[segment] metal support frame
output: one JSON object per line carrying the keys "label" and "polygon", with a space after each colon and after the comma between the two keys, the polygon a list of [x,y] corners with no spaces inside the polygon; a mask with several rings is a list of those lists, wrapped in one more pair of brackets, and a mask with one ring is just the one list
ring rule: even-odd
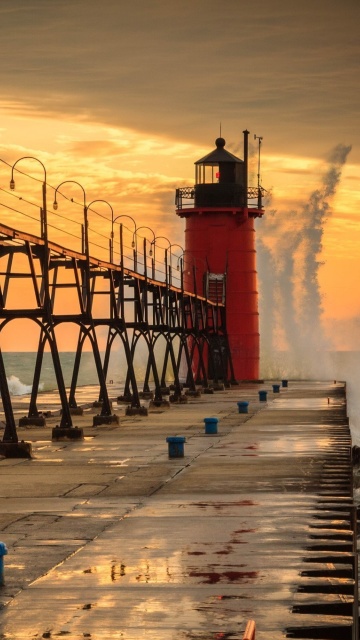
{"label": "metal support frame", "polygon": [[[150,381],[154,388],[154,399],[161,402],[168,377],[173,385],[175,396],[180,396],[182,387],[181,378],[195,391],[197,382],[206,387],[209,383],[209,366],[216,379],[233,377],[225,327],[225,310],[222,304],[213,303],[195,294],[191,294],[171,285],[168,271],[164,283],[148,277],[147,268],[142,275],[124,267],[122,258],[119,265],[89,257],[89,252],[79,253],[59,246],[41,238],[17,231],[0,224],[0,273],[2,285],[0,289],[0,347],[3,327],[15,319],[30,319],[37,325],[39,333],[38,346],[28,413],[28,419],[39,416],[37,405],[44,351],[47,347],[51,353],[61,405],[61,427],[72,428],[71,408],[77,408],[76,395],[80,365],[85,341],[89,341],[94,358],[98,382],[102,416],[111,416],[111,407],[106,382],[110,358],[115,339],[120,339],[126,362],[124,397],[128,398],[132,407],[140,408],[139,382],[143,382],[143,391],[150,391]],[[78,334],[70,388],[66,391],[57,341],[58,327],[71,323],[78,326]],[[0,389],[6,426],[3,440],[17,442],[16,427],[3,358],[0,350]],[[11,308],[9,292],[20,282],[26,281],[28,290],[32,289],[34,303],[31,308]],[[138,380],[133,364],[141,343],[146,352],[144,380]],[[102,358],[97,332],[104,326],[108,328],[105,352]],[[219,350],[216,340],[222,340],[222,352],[226,349],[226,362],[216,367]],[[59,298],[64,289],[70,292],[71,304],[64,310]],[[102,304],[94,304],[100,297]],[[162,342],[162,350],[157,348]]]}

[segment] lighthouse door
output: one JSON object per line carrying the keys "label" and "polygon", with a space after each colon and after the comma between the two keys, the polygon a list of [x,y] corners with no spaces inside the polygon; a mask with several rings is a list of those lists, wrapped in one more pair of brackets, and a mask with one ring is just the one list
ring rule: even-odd
{"label": "lighthouse door", "polygon": [[225,274],[223,273],[219,274],[215,273],[206,272],[204,280],[204,294],[206,298],[213,302],[225,304]]}
{"label": "lighthouse door", "polygon": [[[209,368],[208,372],[209,378],[215,381],[226,379],[226,375],[228,367],[228,345],[225,336],[214,335],[209,337],[209,340],[212,356],[209,360]],[[207,299],[213,302],[225,304],[225,294],[226,274],[222,273],[214,273],[206,272],[204,280],[204,293]]]}

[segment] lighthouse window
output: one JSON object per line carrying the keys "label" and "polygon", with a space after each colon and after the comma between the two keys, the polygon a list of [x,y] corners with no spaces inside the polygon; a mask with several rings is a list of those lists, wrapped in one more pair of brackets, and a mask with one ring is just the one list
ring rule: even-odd
{"label": "lighthouse window", "polygon": [[199,173],[199,183],[208,184],[212,184],[219,181],[220,174],[218,165],[201,165]]}

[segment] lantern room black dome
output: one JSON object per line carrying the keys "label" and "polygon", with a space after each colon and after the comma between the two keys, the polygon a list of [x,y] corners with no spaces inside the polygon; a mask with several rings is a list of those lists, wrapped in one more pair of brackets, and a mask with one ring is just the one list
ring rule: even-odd
{"label": "lantern room black dome", "polygon": [[204,157],[199,160],[195,162],[195,165],[201,164],[205,164],[207,165],[231,162],[232,163],[243,163],[243,160],[240,159],[226,150],[224,148],[226,143],[224,138],[220,137],[215,140],[216,147],[213,151]]}

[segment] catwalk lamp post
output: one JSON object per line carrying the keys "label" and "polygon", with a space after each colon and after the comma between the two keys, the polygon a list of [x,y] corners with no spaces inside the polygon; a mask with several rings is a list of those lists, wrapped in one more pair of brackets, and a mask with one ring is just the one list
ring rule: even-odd
{"label": "catwalk lamp post", "polygon": [[19,158],[12,166],[11,172],[10,189],[15,190],[14,170],[16,166],[20,161],[28,159],[37,161],[41,165],[43,169],[44,175],[44,179],[42,185],[42,198],[41,221],[41,236],[44,240],[47,247],[48,236],[47,223],[47,212],[46,189],[46,169],[44,165],[38,158],[30,156],[24,156],[26,157]]}
{"label": "catwalk lamp post", "polygon": [[[153,236],[153,240],[152,240],[150,245],[149,254],[152,259],[151,263],[152,265],[152,279],[155,279],[155,234],[153,230],[148,226],[142,226],[137,228],[136,233],[137,234],[141,229],[145,229],[149,230],[152,234]],[[153,249],[153,244],[154,246],[154,252]]]}
{"label": "catwalk lamp post", "polygon": [[[83,216],[84,220],[83,227],[84,231],[82,235],[82,252],[85,253],[87,260],[89,259],[89,253],[88,230],[88,208],[86,204],[86,195],[85,191],[83,187],[79,182],[71,180],[66,180],[59,184],[55,190],[53,206],[54,211],[58,209],[58,203],[56,197],[58,191],[62,185],[71,183],[78,185],[81,189],[83,193]],[[70,200],[73,201],[73,199]]]}
{"label": "catwalk lamp post", "polygon": [[184,250],[182,246],[176,243],[171,243],[170,246],[170,254],[169,273],[169,280],[171,285],[172,275],[172,253],[171,251],[173,247],[179,247],[182,253],[183,256],[184,254]]}
{"label": "catwalk lamp post", "polygon": [[[107,201],[102,199],[97,199],[92,201],[88,206],[87,204],[87,211],[96,203],[104,203],[109,207],[111,211],[112,229],[113,231],[113,223],[114,213],[112,205]],[[111,234],[110,245],[110,261],[112,264],[113,260],[113,251],[112,236]]]}
{"label": "catwalk lamp post", "polygon": [[258,136],[254,133],[254,141],[258,140],[258,164],[257,183],[258,205],[258,209],[262,209],[262,200],[261,179],[260,167],[261,165],[261,146],[263,138],[263,136]]}
{"label": "catwalk lamp post", "polygon": [[168,242],[168,246],[165,250],[165,281],[167,285],[168,283],[168,261],[167,257],[168,249],[170,252],[170,263],[171,261],[171,243],[169,239],[167,237],[163,236],[156,236],[152,242],[154,246],[154,257],[155,255],[156,240],[162,239],[166,240]]}
{"label": "catwalk lamp post", "polygon": [[[79,186],[83,193],[83,213],[84,221],[83,225],[82,242],[82,253],[84,253],[86,258],[86,267],[84,271],[86,286],[85,284],[86,294],[86,311],[90,316],[91,310],[90,281],[89,247],[88,230],[88,208],[86,204],[86,195],[85,190],[79,182],[71,180],[66,180],[59,184],[55,191],[54,198],[53,206],[54,210],[58,210],[58,204],[56,199],[57,193],[59,189],[62,185],[70,183]],[[72,203],[73,201],[72,197],[71,199]]]}
{"label": "catwalk lamp post", "polygon": [[184,273],[184,260],[185,252],[183,252],[177,259],[177,271],[181,272],[180,273],[180,277],[181,289],[183,292],[184,288],[184,281],[183,277]]}
{"label": "catwalk lamp post", "polygon": [[[112,217],[111,239],[112,255],[113,253],[114,227],[114,223],[121,218],[129,218],[132,222],[134,226],[134,229],[131,246],[133,249],[134,271],[136,271],[137,265],[137,251],[136,236],[137,228],[135,220],[130,216],[126,214],[122,214],[114,218]],[[123,225],[120,223],[120,248],[121,262],[121,266],[123,266],[123,233],[122,229]]]}

